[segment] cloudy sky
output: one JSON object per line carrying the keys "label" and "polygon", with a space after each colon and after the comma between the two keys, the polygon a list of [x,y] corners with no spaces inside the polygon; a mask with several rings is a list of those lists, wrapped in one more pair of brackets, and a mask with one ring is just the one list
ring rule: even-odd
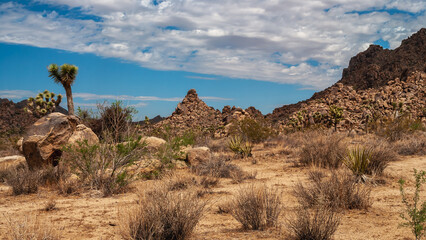
{"label": "cloudy sky", "polygon": [[401,41],[426,25],[426,2],[422,0],[305,0],[247,0],[243,1],[201,0],[30,0],[15,1],[0,0],[0,96],[18,100],[45,89],[63,92],[60,86],[56,86],[47,76],[46,66],[51,63],[69,63],[77,65],[80,71],[73,88],[76,104],[82,107],[90,107],[101,101],[119,99],[137,107],[142,116],[169,115],[177,103],[190,88],[196,88],[200,96],[210,105],[220,108],[224,105],[248,106],[253,105],[266,114],[281,105],[295,102],[311,96],[313,92],[329,86],[340,79],[343,68],[347,67],[350,58],[374,43],[390,49],[398,47]]}

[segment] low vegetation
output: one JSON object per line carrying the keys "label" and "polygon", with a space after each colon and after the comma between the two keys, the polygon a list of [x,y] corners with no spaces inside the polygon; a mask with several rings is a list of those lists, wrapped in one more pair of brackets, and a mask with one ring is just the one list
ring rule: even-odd
{"label": "low vegetation", "polygon": [[135,170],[145,163],[140,161],[144,155],[146,151],[145,145],[140,143],[140,137],[138,139],[116,144],[106,143],[91,145],[86,141],[76,143],[78,145],[68,146],[64,149],[66,153],[62,160],[66,165],[70,167],[71,172],[77,175],[84,186],[91,189],[101,190],[105,196],[123,191],[130,182],[134,180],[136,174]]}
{"label": "low vegetation", "polygon": [[301,207],[296,210],[296,214],[291,219],[287,220],[287,224],[291,235],[291,239],[298,240],[330,240],[340,224],[340,215],[331,209],[322,207],[318,207],[311,210],[306,208]]}
{"label": "low vegetation", "polygon": [[9,240],[57,240],[61,239],[58,231],[52,227],[53,224],[49,222],[39,220],[38,216],[27,216],[20,218],[17,221],[15,215],[13,219],[10,215],[5,215],[4,217],[6,220],[6,231],[2,239]]}
{"label": "low vegetation", "polygon": [[277,189],[272,188],[268,188],[265,186],[253,186],[244,189],[240,189],[234,198],[230,206],[232,216],[242,224],[243,229],[259,230],[263,230],[269,227],[272,227],[277,225],[279,215],[280,215],[282,208],[280,193]]}
{"label": "low vegetation", "polygon": [[294,194],[302,207],[325,207],[333,209],[366,209],[370,207],[372,203],[370,195],[371,189],[363,184],[357,183],[357,179],[353,176],[348,174],[334,171],[329,178],[316,174],[311,174],[310,178],[311,182],[306,186],[301,183],[297,184],[294,190]]}
{"label": "low vegetation", "polygon": [[156,185],[154,189],[150,191],[145,191],[139,194],[140,197],[137,206],[131,207],[119,214],[120,224],[120,233],[123,239],[146,239],[159,240],[163,239],[180,240],[187,239],[192,233],[203,214],[205,206],[204,202],[200,200],[195,192],[187,191],[170,191],[168,185]]}
{"label": "low vegetation", "polygon": [[402,197],[402,201],[405,207],[404,212],[402,212],[400,216],[404,221],[403,226],[410,228],[415,237],[416,240],[420,240],[424,236],[426,235],[426,201],[421,202],[420,197],[421,188],[424,183],[426,183],[426,172],[422,171],[418,172],[415,168],[414,170],[415,184],[415,188],[414,195],[410,201],[404,188],[405,180],[401,179],[399,180],[400,188],[400,192]]}
{"label": "low vegetation", "polygon": [[346,145],[343,141],[343,137],[336,134],[329,134],[331,135],[322,134],[319,132],[314,132],[310,133],[307,133],[304,143],[300,151],[298,164],[304,166],[315,166],[319,167],[332,169],[336,169],[341,166],[342,162],[341,159],[346,153]]}

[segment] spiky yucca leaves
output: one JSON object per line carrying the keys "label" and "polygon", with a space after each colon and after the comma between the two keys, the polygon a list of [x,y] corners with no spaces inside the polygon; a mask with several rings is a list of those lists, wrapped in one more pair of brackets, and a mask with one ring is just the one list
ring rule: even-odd
{"label": "spiky yucca leaves", "polygon": [[63,65],[59,67],[55,64],[52,64],[48,66],[49,77],[56,83],[61,83],[63,86],[66,92],[67,100],[68,111],[70,115],[74,115],[74,105],[73,103],[71,87],[74,82],[76,77],[78,73],[78,67],[74,65],[67,64],[63,64]]}
{"label": "spiky yucca leaves", "polygon": [[25,111],[29,112],[35,115],[35,116],[40,117],[52,112],[54,112],[57,106],[61,103],[62,99],[62,95],[60,93],[56,98],[56,99],[53,97],[57,96],[52,92],[48,92],[50,91],[46,90],[42,93],[40,93],[34,98],[32,97],[28,98],[27,102],[27,106],[25,109]]}
{"label": "spiky yucca leaves", "polygon": [[358,146],[353,149],[349,150],[348,151],[346,155],[343,159],[343,163],[358,177],[359,177],[363,180],[365,180],[366,176],[366,174],[372,171],[369,171],[370,160],[372,156],[372,150],[371,148],[367,148],[361,147]]}
{"label": "spiky yucca leaves", "polygon": [[228,143],[228,148],[236,154],[244,158],[252,156],[252,149],[253,147],[251,143],[247,141],[244,141],[243,143],[243,139],[239,136],[233,136],[235,137],[231,137]]}

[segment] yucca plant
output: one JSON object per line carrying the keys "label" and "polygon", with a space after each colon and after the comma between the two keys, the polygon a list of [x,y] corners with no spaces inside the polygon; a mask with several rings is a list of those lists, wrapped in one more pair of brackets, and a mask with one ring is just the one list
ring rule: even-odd
{"label": "yucca plant", "polygon": [[242,139],[240,136],[234,136],[233,138],[232,136],[228,142],[228,146],[231,151],[237,154],[239,153],[241,147]]}
{"label": "yucca plant", "polygon": [[241,145],[240,149],[240,153],[244,159],[246,157],[251,157],[252,155],[252,151],[253,145],[249,142],[245,142],[245,143]]}
{"label": "yucca plant", "polygon": [[229,140],[228,145],[229,149],[235,153],[235,154],[239,155],[244,158],[244,157],[248,157],[252,156],[251,152],[253,147],[251,143],[247,141],[244,141],[243,143],[243,139],[239,136],[234,136]]}
{"label": "yucca plant", "polygon": [[363,180],[365,180],[366,176],[367,173],[368,175],[369,170],[369,166],[370,160],[372,156],[372,149],[370,148],[366,148],[357,146],[354,149],[348,150],[347,154],[343,158],[343,162],[353,173],[355,175]]}

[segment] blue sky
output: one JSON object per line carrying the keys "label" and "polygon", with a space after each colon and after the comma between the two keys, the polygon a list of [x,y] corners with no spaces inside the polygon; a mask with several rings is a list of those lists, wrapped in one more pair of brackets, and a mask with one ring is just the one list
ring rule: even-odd
{"label": "blue sky", "polygon": [[310,1],[281,0],[271,1],[250,0],[237,4],[233,1],[192,1],[108,0],[36,0],[16,1],[0,0],[0,96],[19,101],[46,89],[59,93],[64,93],[63,89],[48,78],[46,67],[52,63],[69,63],[79,66],[79,73],[73,88],[75,106],[89,108],[104,101],[122,100],[127,105],[135,106],[139,112],[138,118],[170,115],[189,89],[194,88],[207,104],[219,109],[226,105],[243,107],[254,106],[265,114],[280,106],[309,98],[315,92],[331,85],[340,79],[342,70],[347,65],[350,58],[373,43],[392,49],[399,46],[400,42],[424,26],[426,3],[422,1],[395,0],[353,1],[324,0]]}

